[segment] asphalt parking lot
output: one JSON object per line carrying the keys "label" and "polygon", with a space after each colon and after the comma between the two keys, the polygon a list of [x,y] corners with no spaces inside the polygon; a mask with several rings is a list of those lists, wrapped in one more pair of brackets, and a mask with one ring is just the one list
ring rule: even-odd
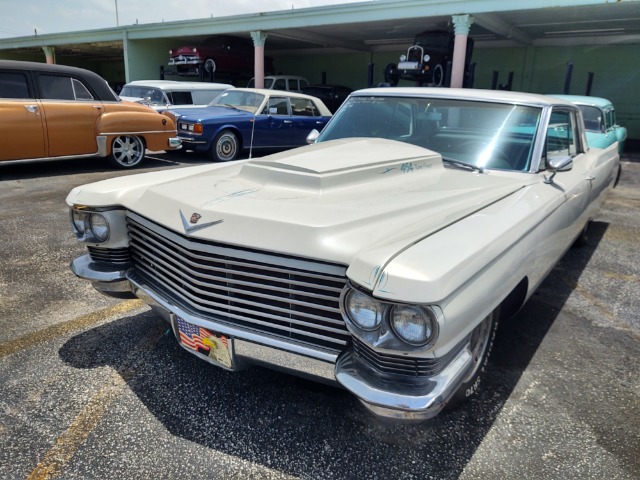
{"label": "asphalt parking lot", "polygon": [[0,385],[0,479],[130,479],[210,478],[313,479],[640,479],[640,153],[623,156],[623,175],[593,224],[588,246],[570,250],[535,295],[512,321],[502,324],[490,363],[490,373],[478,395],[462,408],[417,425],[391,425],[372,418],[349,393],[261,368],[231,374],[210,366],[179,348],[164,322],[155,318],[142,303],[104,297],[69,272],[69,262],[84,251],[71,234],[65,197],[73,186],[121,175],[206,163],[204,159],[188,154],[150,154],[141,168],[131,171],[112,170],[103,160],[63,161],[34,164],[0,165]]}

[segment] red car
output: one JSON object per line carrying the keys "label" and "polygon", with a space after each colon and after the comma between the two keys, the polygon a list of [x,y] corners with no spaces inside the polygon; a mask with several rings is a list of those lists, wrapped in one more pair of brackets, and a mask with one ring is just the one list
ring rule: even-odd
{"label": "red car", "polygon": [[[184,46],[169,51],[170,57],[168,66],[175,66],[177,75],[200,75],[203,68],[205,74],[226,74],[251,76],[254,69],[254,47],[252,41],[232,36],[220,35],[206,40],[203,45]],[[265,56],[265,72],[273,72],[273,60]]]}

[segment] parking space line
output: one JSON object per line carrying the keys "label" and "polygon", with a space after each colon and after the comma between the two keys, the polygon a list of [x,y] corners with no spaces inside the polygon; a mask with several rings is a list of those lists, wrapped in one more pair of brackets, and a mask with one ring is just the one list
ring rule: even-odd
{"label": "parking space line", "polygon": [[87,327],[100,322],[110,317],[129,312],[145,305],[141,300],[136,299],[122,302],[112,307],[88,314],[29,334],[4,343],[0,344],[0,358],[32,347],[46,342],[52,339]]}

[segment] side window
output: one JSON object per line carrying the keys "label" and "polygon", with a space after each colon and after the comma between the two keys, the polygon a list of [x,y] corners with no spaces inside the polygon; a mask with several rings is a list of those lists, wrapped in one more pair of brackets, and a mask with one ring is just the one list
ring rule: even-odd
{"label": "side window", "polygon": [[289,79],[288,82],[288,88],[286,88],[290,91],[298,91],[299,89],[298,80],[296,79]]}
{"label": "side window", "polygon": [[93,100],[93,97],[86,87],[78,80],[67,76],[51,75],[38,75],[38,83],[40,90],[43,99],[70,100]]}
{"label": "side window", "polygon": [[546,168],[546,160],[550,158],[562,156],[575,156],[578,152],[576,121],[575,114],[571,111],[553,110],[547,131],[544,156],[540,168]]}
{"label": "side window", "polygon": [[319,112],[316,107],[312,101],[308,99],[298,98],[291,98],[292,114],[298,116],[319,116]]}
{"label": "side window", "polygon": [[273,89],[278,90],[286,90],[286,83],[284,79],[279,79],[275,81],[275,83]]}
{"label": "side window", "polygon": [[616,124],[615,121],[615,114],[613,109],[609,109],[606,113],[606,129],[608,130],[612,128]]}
{"label": "side window", "polygon": [[27,99],[32,97],[29,93],[28,85],[26,76],[22,73],[4,72],[0,72],[0,98],[6,98]]}
{"label": "side window", "polygon": [[[175,105],[191,105],[195,103],[192,96],[191,92],[185,91],[177,91],[169,93],[171,103]],[[156,103],[164,103],[162,98]],[[207,101],[202,103],[208,103]]]}
{"label": "side window", "polygon": [[288,103],[287,98],[281,97],[272,97],[268,99],[267,110],[266,114],[277,115],[289,115]]}
{"label": "side window", "polygon": [[92,95],[84,85],[80,81],[76,79],[72,79],[72,83],[74,94],[76,100],[92,100],[94,99]]}

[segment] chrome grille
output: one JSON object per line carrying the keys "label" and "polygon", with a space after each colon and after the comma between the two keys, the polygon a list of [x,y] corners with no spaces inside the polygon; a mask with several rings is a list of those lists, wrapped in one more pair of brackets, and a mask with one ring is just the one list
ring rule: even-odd
{"label": "chrome grille", "polygon": [[445,355],[438,358],[418,358],[395,355],[377,352],[356,338],[354,336],[353,341],[353,346],[357,359],[367,364],[382,373],[419,377],[429,377],[439,374],[452,360],[460,351],[465,344],[462,342]]}
{"label": "chrome grille", "polygon": [[91,246],[87,248],[93,262],[103,262],[121,264],[125,264],[131,261],[129,250],[128,248],[111,249]]}
{"label": "chrome grille", "polygon": [[182,308],[199,317],[227,323],[274,336],[289,339],[334,351],[341,351],[351,341],[339,308],[339,298],[346,281],[346,267],[225,245],[189,238],[164,228],[130,211],[127,218],[134,273]]}

